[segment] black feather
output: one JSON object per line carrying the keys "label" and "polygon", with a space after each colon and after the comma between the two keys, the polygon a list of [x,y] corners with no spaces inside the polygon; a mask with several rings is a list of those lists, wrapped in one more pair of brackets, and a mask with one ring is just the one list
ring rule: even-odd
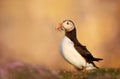
{"label": "black feather", "polygon": [[76,28],[72,29],[74,30],[67,32],[66,30],[65,34],[72,42],[73,40],[74,46],[75,48],[82,57],[84,57],[84,59],[89,63],[93,63],[91,64],[96,65],[92,62],[95,61],[99,61],[104,59],[98,58],[93,57],[93,56],[88,50],[86,47],[87,46],[82,45],[77,39],[76,34]]}

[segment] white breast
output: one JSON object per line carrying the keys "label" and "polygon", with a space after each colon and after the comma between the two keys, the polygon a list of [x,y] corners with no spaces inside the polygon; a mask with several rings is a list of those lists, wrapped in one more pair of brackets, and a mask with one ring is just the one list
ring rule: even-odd
{"label": "white breast", "polygon": [[79,68],[81,68],[81,66],[85,66],[86,64],[86,62],[82,56],[78,53],[74,47],[74,43],[67,37],[65,36],[62,41],[60,47],[60,52],[63,57],[70,63],[74,65]]}
{"label": "white breast", "polygon": [[[62,41],[60,45],[60,53],[61,53],[61,55],[70,63],[79,68],[81,68],[83,65],[84,67],[93,67],[93,65],[92,64],[89,64],[85,61],[85,59],[77,52],[77,50],[74,48],[74,43],[68,37],[65,36]],[[90,68],[90,69],[93,69],[93,68]],[[94,67],[95,68],[95,67]],[[89,68],[88,68],[89,69]]]}

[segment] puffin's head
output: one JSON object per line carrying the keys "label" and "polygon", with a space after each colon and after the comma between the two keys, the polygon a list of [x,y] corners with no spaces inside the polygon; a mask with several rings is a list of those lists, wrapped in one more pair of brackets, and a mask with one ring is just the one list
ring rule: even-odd
{"label": "puffin's head", "polygon": [[74,23],[72,22],[74,21],[69,20],[65,20],[61,23],[58,23],[57,27],[55,28],[58,30],[63,30],[67,32],[72,31],[75,27]]}

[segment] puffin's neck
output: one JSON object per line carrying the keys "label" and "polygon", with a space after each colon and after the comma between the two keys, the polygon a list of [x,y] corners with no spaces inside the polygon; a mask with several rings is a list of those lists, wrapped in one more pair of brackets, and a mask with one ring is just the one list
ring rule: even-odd
{"label": "puffin's neck", "polygon": [[66,36],[72,41],[73,41],[74,44],[78,44],[78,42],[76,34],[76,28],[75,28],[71,31],[67,32],[66,30],[65,35]]}

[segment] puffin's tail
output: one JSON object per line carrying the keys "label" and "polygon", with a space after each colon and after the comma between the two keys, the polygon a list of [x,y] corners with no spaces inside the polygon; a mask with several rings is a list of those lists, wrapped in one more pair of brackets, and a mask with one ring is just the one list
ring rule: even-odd
{"label": "puffin's tail", "polygon": [[97,61],[98,62],[104,59],[98,58],[94,58],[93,62],[94,61]]}

